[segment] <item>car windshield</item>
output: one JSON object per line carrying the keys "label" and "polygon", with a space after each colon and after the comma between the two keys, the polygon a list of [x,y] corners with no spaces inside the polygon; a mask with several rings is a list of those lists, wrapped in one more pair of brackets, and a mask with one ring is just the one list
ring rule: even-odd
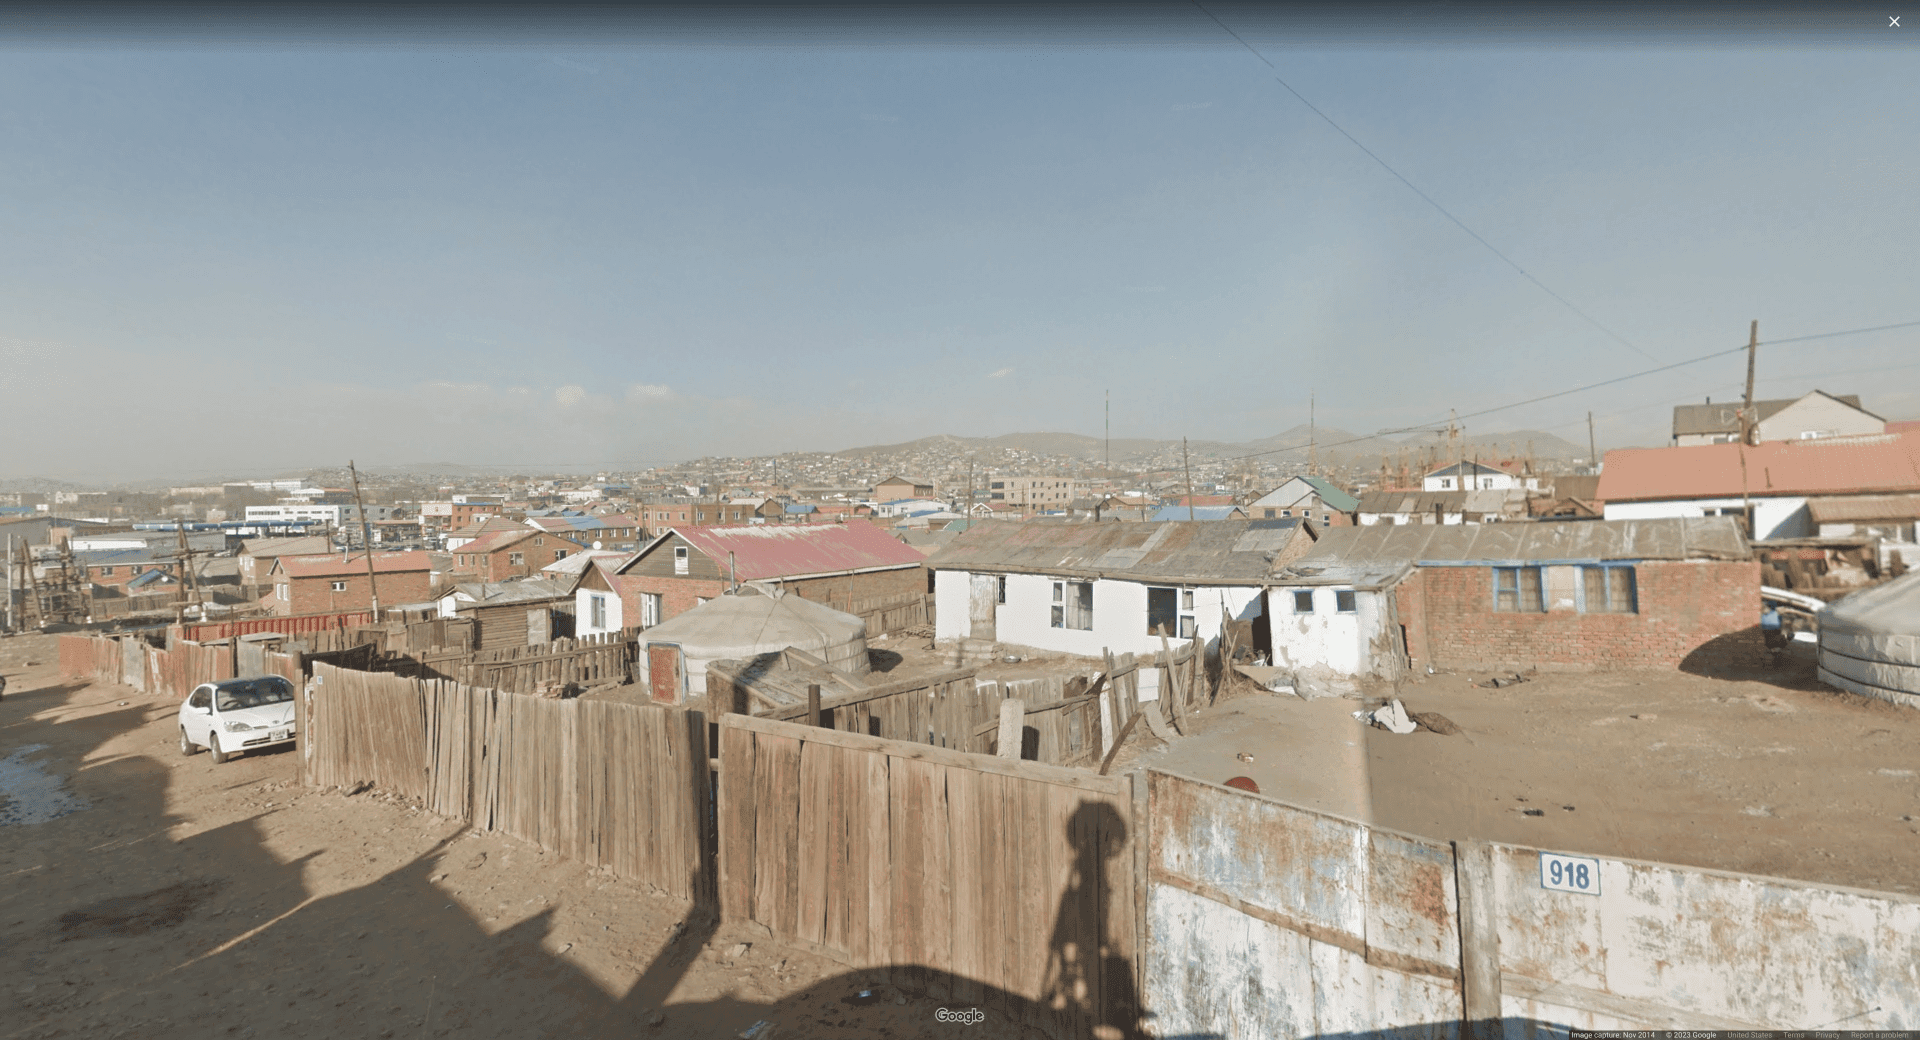
{"label": "car windshield", "polygon": [[292,701],[292,687],[284,678],[271,677],[216,687],[216,706],[223,711],[251,708]]}

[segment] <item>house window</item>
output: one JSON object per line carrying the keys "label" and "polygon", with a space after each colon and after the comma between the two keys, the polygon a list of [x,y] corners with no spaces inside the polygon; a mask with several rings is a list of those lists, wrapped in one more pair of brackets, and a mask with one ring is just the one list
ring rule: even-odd
{"label": "house window", "polygon": [[1629,566],[1584,566],[1579,569],[1582,588],[1582,610],[1587,613],[1635,613],[1637,609],[1634,567]]}
{"label": "house window", "polygon": [[544,545],[544,536],[536,536],[534,544],[538,546]]}
{"label": "house window", "polygon": [[592,627],[602,629],[606,628],[606,605],[604,596],[595,595],[590,598],[590,623]]}
{"label": "house window", "polygon": [[1452,478],[1442,478],[1439,483],[1442,490],[1451,490],[1453,486],[1453,482]]}
{"label": "house window", "polygon": [[685,575],[689,573],[689,548],[683,545],[674,547],[674,571],[676,575]]}
{"label": "house window", "polygon": [[331,591],[336,592],[342,592],[346,591],[346,581],[333,581],[331,584]]}
{"label": "house window", "polygon": [[520,552],[509,553],[509,564],[516,566],[524,565],[524,554]]}
{"label": "house window", "polygon": [[704,522],[705,518],[704,511],[696,511],[695,516],[695,522]]}
{"label": "house window", "polygon": [[1293,611],[1297,614],[1310,614],[1314,612],[1313,594],[1311,590],[1298,590],[1293,593]]}
{"label": "house window", "polygon": [[554,560],[557,561],[564,559],[566,556],[566,551],[562,549],[557,549],[553,551],[554,553]]}
{"label": "house window", "polygon": [[115,568],[110,566],[99,568],[102,577],[109,577],[113,576]]}
{"label": "house window", "polygon": [[1291,509],[1284,509],[1280,511],[1282,517],[1291,517]]}
{"label": "house window", "polygon": [[1336,590],[1336,611],[1340,613],[1356,613],[1356,596],[1354,590]]}
{"label": "house window", "polygon": [[1004,575],[995,577],[996,603],[1004,605],[1007,601],[1007,580]]}
{"label": "house window", "polygon": [[1544,610],[1543,602],[1541,569],[1537,567],[1497,567],[1492,569],[1495,598],[1494,610],[1498,612],[1540,612]]}
{"label": "house window", "polygon": [[1276,517],[1276,510],[1272,508],[1266,508],[1264,511],[1264,518],[1271,519]]}
{"label": "house window", "polygon": [[1057,581],[1052,583],[1053,602],[1051,613],[1051,626],[1056,628],[1091,631],[1093,611],[1093,585],[1089,582]]}

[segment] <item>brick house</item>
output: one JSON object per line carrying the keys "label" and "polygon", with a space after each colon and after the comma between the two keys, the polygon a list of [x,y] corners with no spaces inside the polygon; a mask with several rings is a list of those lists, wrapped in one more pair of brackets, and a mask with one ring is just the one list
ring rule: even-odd
{"label": "brick house", "polygon": [[[581,579],[576,609],[580,634],[656,625],[724,592],[734,580],[774,583],[799,596],[844,610],[857,601],[927,592],[923,555],[867,522],[800,526],[770,525],[668,528],[627,560],[588,568]],[[595,612],[592,595],[617,598],[619,610]],[[605,628],[596,628],[594,618],[605,615]]]}
{"label": "brick house", "polygon": [[522,578],[538,576],[542,567],[589,548],[579,542],[539,529],[516,525],[515,530],[494,532],[461,545],[452,552],[453,574],[462,581],[496,583]]}
{"label": "brick house", "polygon": [[275,558],[290,555],[325,555],[331,548],[328,537],[319,535],[291,538],[259,538],[246,540],[236,558],[240,583],[252,595],[264,595],[271,585],[270,572]]}
{"label": "brick house", "polygon": [[1274,573],[1268,591],[1273,662],[1283,667],[1388,677],[1423,668],[1583,670],[1618,668],[1670,668],[1759,653],[1760,565],[1732,517],[1624,521],[1578,521],[1457,525],[1360,526],[1327,530],[1313,551]]}
{"label": "brick house", "polygon": [[76,564],[84,568],[88,581],[97,586],[108,588],[123,586],[149,571],[157,570],[165,574],[175,575],[179,573],[178,560],[163,558],[168,551],[150,546],[143,548],[109,549],[81,551],[74,554]]}
{"label": "brick house", "polygon": [[[366,553],[276,557],[269,575],[274,591],[262,601],[271,613],[282,616],[366,609],[372,604]],[[381,603],[388,606],[430,600],[434,584],[431,554],[424,551],[375,553],[372,557]]]}

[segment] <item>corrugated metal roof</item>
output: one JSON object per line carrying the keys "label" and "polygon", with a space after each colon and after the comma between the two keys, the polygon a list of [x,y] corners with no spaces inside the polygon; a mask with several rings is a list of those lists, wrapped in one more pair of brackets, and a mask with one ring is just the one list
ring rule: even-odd
{"label": "corrugated metal roof", "polygon": [[1317,545],[1292,565],[1295,572],[1304,574],[1307,568],[1391,562],[1431,564],[1490,563],[1530,563],[1654,559],[1750,559],[1753,551],[1732,517],[1441,525],[1382,525],[1332,528],[1323,533]]}
{"label": "corrugated metal roof", "polygon": [[1816,523],[1837,523],[1920,519],[1920,494],[1907,495],[1884,495],[1814,498],[1808,502],[1810,517]]}
{"label": "corrugated metal roof", "polygon": [[619,569],[623,572],[675,533],[725,569],[732,553],[734,572],[739,581],[782,579],[921,565],[924,555],[894,538],[889,532],[865,522],[841,524],[788,525],[753,525],[669,528]]}
{"label": "corrugated metal roof", "polygon": [[1434,492],[1386,490],[1369,492],[1359,498],[1357,512],[1371,514],[1430,514],[1438,507],[1444,513],[1474,513],[1483,515],[1510,512],[1520,513],[1526,497],[1526,491],[1517,489],[1449,491]]}
{"label": "corrugated metal roof", "polygon": [[[295,577],[320,577],[365,574],[367,570],[366,553],[352,553],[301,557],[285,556],[277,558],[274,565],[274,572],[283,572]],[[375,573],[427,571],[432,570],[431,555],[424,550],[372,554]]]}
{"label": "corrugated metal roof", "polygon": [[[1920,433],[1897,433],[1762,443],[1745,448],[1746,490],[1755,497],[1920,491]],[[1741,444],[1731,443],[1651,449],[1621,449],[1607,452],[1596,496],[1605,502],[1678,500],[1740,497],[1742,493]]]}
{"label": "corrugated metal roof", "polygon": [[1255,545],[1288,544],[1299,528],[1297,519],[1150,523],[1111,522],[1094,524],[1058,525],[976,520],[966,531],[927,560],[929,568],[988,572],[1044,574],[1208,584],[1262,584],[1271,568],[1274,549],[1239,549],[1245,538]]}
{"label": "corrugated metal roof", "polygon": [[491,606],[513,603],[545,601],[571,596],[573,583],[549,579],[530,579],[520,581],[497,583],[462,583],[455,585],[452,594],[463,597],[476,605]]}
{"label": "corrugated metal roof", "polygon": [[[1679,405],[1674,408],[1672,430],[1673,436],[1738,433],[1739,427],[1738,415],[1741,405],[1737,401],[1718,404]],[[1754,401],[1756,420],[1763,420],[1796,402],[1798,398]],[[1855,407],[1859,406],[1858,397],[1850,396],[1835,398]]]}
{"label": "corrugated metal roof", "polygon": [[329,540],[323,536],[306,536],[291,538],[265,538],[249,539],[243,542],[242,554],[263,558],[287,555],[311,555],[325,553],[330,549]]}
{"label": "corrugated metal roof", "polygon": [[1183,505],[1168,505],[1160,508],[1153,516],[1151,522],[1168,522],[1192,520],[1197,521],[1219,521],[1235,518],[1235,513],[1244,518],[1244,510],[1232,505],[1198,505],[1190,507]]}
{"label": "corrugated metal roof", "polygon": [[1315,476],[1304,476],[1299,479],[1313,487],[1320,499],[1332,509],[1342,512],[1352,512],[1359,506],[1359,499],[1336,486],[1326,479]]}

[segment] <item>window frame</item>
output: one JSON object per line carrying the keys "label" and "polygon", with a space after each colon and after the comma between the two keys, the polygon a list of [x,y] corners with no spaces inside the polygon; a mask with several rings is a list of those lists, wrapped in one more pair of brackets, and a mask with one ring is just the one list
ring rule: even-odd
{"label": "window frame", "polygon": [[1355,590],[1346,589],[1344,590],[1335,590],[1336,614],[1357,614],[1357,594]]}
{"label": "window frame", "polygon": [[[1316,612],[1316,598],[1312,589],[1294,589],[1292,593],[1292,613],[1296,615],[1310,615]],[[1306,609],[1302,610],[1303,596]]]}
{"label": "window frame", "polygon": [[335,580],[330,582],[330,592],[345,592],[347,584],[345,580]]}
{"label": "window frame", "polygon": [[[1498,613],[1546,613],[1544,567],[1517,565],[1491,568],[1492,611]],[[1501,605],[1502,596],[1511,594],[1514,605],[1506,608]],[[1526,577],[1531,574],[1531,589]]]}
{"label": "window frame", "polygon": [[[1068,579],[1057,579],[1052,581],[1052,602],[1050,606],[1050,627],[1066,631],[1093,631],[1094,624],[1093,582]],[[1084,595],[1079,594],[1081,589],[1085,590]]]}
{"label": "window frame", "polygon": [[[1638,613],[1637,569],[1633,563],[1602,562],[1595,564],[1581,564],[1576,569],[1576,602],[1580,613],[1621,615]],[[1592,609],[1592,587],[1588,580],[1596,574],[1603,578],[1598,584],[1600,602],[1600,609]],[[1615,603],[1616,596],[1624,596],[1624,607]],[[1624,574],[1624,581],[1616,581],[1615,574]]]}

